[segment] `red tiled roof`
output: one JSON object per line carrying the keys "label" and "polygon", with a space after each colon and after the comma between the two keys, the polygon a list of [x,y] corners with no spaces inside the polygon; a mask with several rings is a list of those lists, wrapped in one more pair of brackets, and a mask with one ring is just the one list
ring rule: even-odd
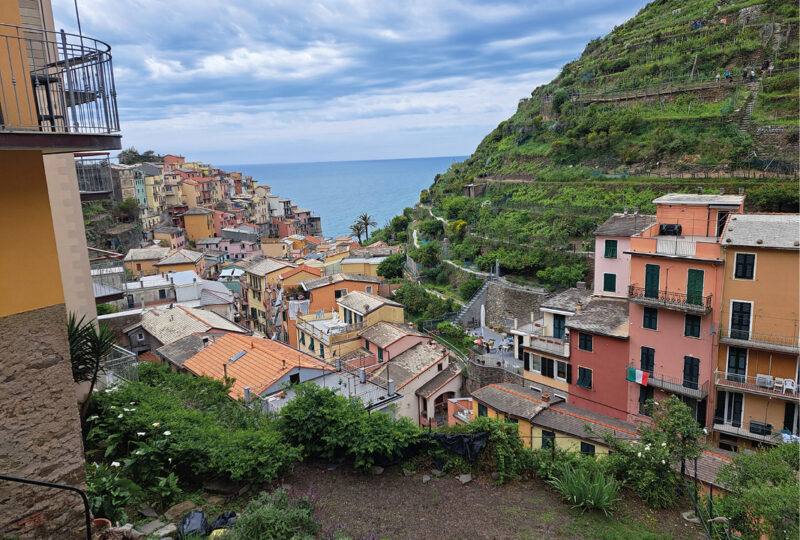
{"label": "red tiled roof", "polygon": [[[254,395],[258,395],[296,367],[332,371],[332,368],[320,360],[286,345],[269,339],[233,334],[227,334],[184,362],[183,366],[194,374],[208,376],[222,381],[226,370],[228,378],[235,379],[229,393],[233,399],[244,397],[244,387],[250,387]],[[243,352],[245,353],[231,363],[231,359]]]}
{"label": "red tiled roof", "polygon": [[302,265],[291,269],[279,275],[279,279],[286,279],[299,273],[304,271],[318,277],[320,277],[322,273],[320,269],[314,268],[306,265]]}

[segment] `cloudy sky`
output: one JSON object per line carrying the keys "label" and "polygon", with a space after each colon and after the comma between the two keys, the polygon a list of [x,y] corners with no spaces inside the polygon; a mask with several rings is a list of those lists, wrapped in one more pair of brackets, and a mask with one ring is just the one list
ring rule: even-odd
{"label": "cloudy sky", "polygon": [[[124,146],[183,154],[215,163],[255,163],[371,159],[460,155],[470,154],[485,134],[514,111],[519,98],[527,96],[537,85],[551,81],[564,63],[577,58],[588,40],[606,33],[635,14],[644,4],[644,0],[522,0],[515,2],[464,0],[317,0],[78,0],[84,33],[112,44]],[[73,0],[53,0],[57,28],[76,30]]]}

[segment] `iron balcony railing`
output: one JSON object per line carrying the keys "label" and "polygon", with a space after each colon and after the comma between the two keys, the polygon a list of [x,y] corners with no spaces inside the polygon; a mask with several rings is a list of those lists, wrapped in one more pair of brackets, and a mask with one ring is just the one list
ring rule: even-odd
{"label": "iron balcony railing", "polygon": [[529,347],[533,349],[551,353],[564,357],[570,357],[570,334],[566,334],[561,338],[531,335]]}
{"label": "iron balcony railing", "polygon": [[725,371],[715,370],[715,385],[767,396],[779,396],[787,399],[800,400],[800,396],[798,396],[798,383],[794,378],[790,377],[786,378],[776,377],[770,374],[756,374],[756,376],[748,376],[741,374]]}
{"label": "iron balcony railing", "polygon": [[729,328],[723,328],[720,334],[720,341],[724,344],[758,348],[786,352],[792,354],[796,354],[800,353],[800,336],[779,335],[763,333],[740,329],[734,329]]}
{"label": "iron balcony railing", "polygon": [[[697,380],[668,376],[661,373],[648,371],[648,377],[647,386],[658,388],[664,391],[701,400],[707,397],[710,384],[708,380],[701,383]],[[640,369],[641,365],[629,364],[628,368]]]}
{"label": "iron balcony railing", "polygon": [[631,300],[637,303],[654,307],[658,307],[705,314],[711,311],[711,305],[712,295],[703,296],[698,294],[690,294],[639,287],[631,285],[629,288],[629,296]]}
{"label": "iron balcony railing", "polygon": [[50,133],[109,134],[120,131],[110,47],[104,42],[83,36],[28,27],[0,24],[0,131],[36,131]]}
{"label": "iron balcony railing", "polygon": [[107,157],[97,158],[90,158],[82,156],[76,156],[75,163],[78,182],[79,193],[111,193],[113,188],[111,170],[109,161]]}

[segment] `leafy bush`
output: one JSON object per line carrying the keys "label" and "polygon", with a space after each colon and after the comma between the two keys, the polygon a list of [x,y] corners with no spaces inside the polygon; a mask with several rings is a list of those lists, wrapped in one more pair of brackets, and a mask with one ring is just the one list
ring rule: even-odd
{"label": "leafy bush", "polygon": [[442,222],[436,219],[429,219],[431,220],[422,221],[418,226],[419,231],[429,237],[436,237],[441,236],[444,232],[444,226]]}
{"label": "leafy bush", "polygon": [[568,467],[561,476],[548,481],[574,508],[579,508],[583,511],[590,510],[600,510],[607,516],[611,514],[611,509],[617,500],[620,486],[618,482],[599,471],[591,472],[585,469]]}
{"label": "leafy bush", "polygon": [[124,508],[141,500],[143,493],[142,489],[131,480],[120,475],[119,468],[120,464],[115,462],[113,466],[107,466],[95,463],[86,465],[87,495],[92,513],[95,517],[109,519],[112,523],[129,521]]}
{"label": "leafy bush", "polygon": [[587,265],[581,263],[570,265],[561,265],[554,267],[549,267],[536,273],[537,278],[548,284],[564,287],[569,287],[574,286],[576,282],[584,279],[585,274],[588,269]]}
{"label": "leafy bush", "polygon": [[409,254],[418,264],[424,267],[432,267],[437,265],[440,259],[440,255],[441,251],[439,242],[433,241],[427,243],[416,249],[412,250]]}
{"label": "leafy bush", "polygon": [[386,258],[378,265],[377,274],[388,279],[402,277],[405,263],[405,254],[401,253],[397,253]]}
{"label": "leafy bush", "polygon": [[358,398],[349,399],[329,389],[310,383],[296,387],[296,397],[282,408],[279,422],[280,430],[289,441],[302,446],[306,455],[338,461],[350,460],[357,469],[368,470],[378,459],[393,459],[401,456],[404,450],[416,443],[421,431],[408,417],[395,420],[385,414],[368,412]]}
{"label": "leafy bush", "polygon": [[237,519],[231,529],[225,534],[223,538],[234,540],[312,540],[316,538],[321,526],[315,517],[312,503],[307,496],[291,502],[285,489],[280,488],[269,494],[264,492],[256,499],[251,501]]}
{"label": "leafy bush", "polygon": [[506,422],[498,418],[478,417],[466,424],[439,429],[447,433],[473,433],[488,432],[489,436],[486,447],[481,451],[478,461],[478,466],[483,470],[489,472],[497,472],[500,476],[500,482],[520,477],[524,470],[530,451],[525,448],[522,440],[519,435],[519,424]]}
{"label": "leafy bush", "polygon": [[462,283],[459,288],[459,294],[463,300],[468,300],[482,287],[484,282],[480,279],[476,278],[470,278]]}

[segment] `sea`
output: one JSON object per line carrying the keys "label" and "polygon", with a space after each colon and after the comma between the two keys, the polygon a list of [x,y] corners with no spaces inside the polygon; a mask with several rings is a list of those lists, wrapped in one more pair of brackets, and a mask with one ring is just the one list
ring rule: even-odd
{"label": "sea", "polygon": [[382,227],[393,217],[400,214],[406,206],[412,206],[419,201],[420,190],[430,187],[436,174],[445,172],[452,163],[465,160],[467,156],[445,157],[301,163],[251,164],[218,165],[222,169],[228,171],[238,171],[253,177],[259,185],[269,185],[273,195],[291,199],[294,204],[310,210],[321,217],[324,237],[344,236],[351,234],[349,228],[360,214],[367,213],[372,216],[378,227]]}

